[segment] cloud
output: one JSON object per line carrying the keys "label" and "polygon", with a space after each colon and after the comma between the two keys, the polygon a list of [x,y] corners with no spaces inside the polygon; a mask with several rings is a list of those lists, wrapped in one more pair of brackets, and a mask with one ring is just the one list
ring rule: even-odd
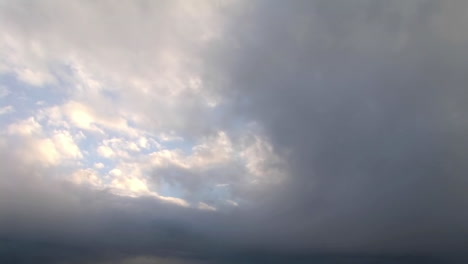
{"label": "cloud", "polygon": [[[320,2],[268,5],[260,1],[240,23],[234,18],[231,31],[234,40],[219,46],[220,50],[212,58],[212,70],[229,81],[224,93],[238,106],[236,113],[260,122],[275,149],[291,151],[288,159],[290,174],[282,189],[264,206],[279,216],[272,221],[266,212],[262,221],[273,222],[264,230],[275,230],[288,225],[288,232],[272,236],[272,240],[288,241],[290,248],[304,247],[312,250],[326,244],[329,250],[342,251],[402,252],[431,251],[458,251],[463,240],[460,222],[454,219],[465,219],[462,208],[466,198],[458,191],[454,191],[452,183],[465,187],[467,182],[463,180],[464,166],[451,167],[461,156],[454,146],[465,140],[461,133],[464,129],[452,116],[464,111],[462,100],[467,94],[457,88],[464,82],[462,66],[466,63],[454,57],[467,47],[459,43],[455,46],[435,24],[443,23],[441,17],[450,17],[449,9],[436,3],[372,3],[363,1],[358,4],[326,3]],[[444,231],[436,232],[429,231],[442,227]],[[445,212],[434,217],[433,212]]]}
{"label": "cloud", "polygon": [[19,121],[8,126],[8,133],[11,134],[31,135],[40,133],[42,129],[41,125],[34,119],[34,117],[27,118],[29,119]]}
{"label": "cloud", "polygon": [[60,153],[66,157],[75,158],[75,159],[79,159],[83,158],[83,156],[79,147],[75,143],[73,138],[68,131],[55,131],[54,135],[53,136],[53,140],[58,148]]}
{"label": "cloud", "polygon": [[97,150],[98,154],[106,158],[110,158],[114,156],[115,154],[111,148],[107,146],[100,146]]}
{"label": "cloud", "polygon": [[214,207],[207,204],[203,202],[199,202],[198,207],[199,209],[211,211],[215,211],[218,210]]}
{"label": "cloud", "polygon": [[464,30],[467,5],[463,1],[443,2],[430,1],[394,2],[357,1],[347,2],[313,1],[273,2],[261,1],[209,1],[196,4],[184,1],[62,2],[0,2],[0,98],[3,104],[0,143],[0,263],[445,263],[466,263],[467,226],[466,105],[467,40]]}
{"label": "cloud", "polygon": [[14,112],[14,108],[10,105],[3,107],[0,108],[0,115],[4,115],[9,113]]}
{"label": "cloud", "polygon": [[103,163],[99,162],[100,163],[95,163],[94,166],[96,169],[101,169],[105,168],[105,165]]}
{"label": "cloud", "polygon": [[68,131],[59,131],[61,130],[52,131],[48,136],[43,130],[42,125],[37,122],[34,117],[30,117],[30,118],[13,123],[8,126],[7,134],[4,137],[12,147],[12,154],[18,155],[23,157],[23,159],[33,161],[40,161],[46,166],[57,165],[66,160],[79,160],[83,158],[80,148],[76,144],[74,139]]}

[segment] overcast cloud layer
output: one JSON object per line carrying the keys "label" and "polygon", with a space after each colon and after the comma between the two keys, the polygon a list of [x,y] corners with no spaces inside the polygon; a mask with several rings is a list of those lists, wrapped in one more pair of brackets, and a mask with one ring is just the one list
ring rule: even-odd
{"label": "overcast cloud layer", "polygon": [[179,263],[463,263],[468,260],[468,55],[468,1],[440,1],[343,1],[16,1],[0,0],[0,263],[174,264]]}

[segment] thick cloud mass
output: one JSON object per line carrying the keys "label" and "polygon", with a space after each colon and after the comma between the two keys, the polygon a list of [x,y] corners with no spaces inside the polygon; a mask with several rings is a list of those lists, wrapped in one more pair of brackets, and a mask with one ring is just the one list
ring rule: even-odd
{"label": "thick cloud mass", "polygon": [[464,1],[255,1],[186,1],[126,1],[120,2],[0,1],[0,157],[0,263],[118,263],[127,264],[162,263],[464,263],[468,258],[468,169],[467,160],[468,62],[467,5]]}

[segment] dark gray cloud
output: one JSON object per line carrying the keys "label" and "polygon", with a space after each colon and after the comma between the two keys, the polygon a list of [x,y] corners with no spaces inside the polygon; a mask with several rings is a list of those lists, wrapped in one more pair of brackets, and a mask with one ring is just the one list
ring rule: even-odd
{"label": "dark gray cloud", "polygon": [[235,112],[262,123],[277,149],[291,151],[289,162],[291,170],[289,180],[272,198],[272,204],[264,205],[271,210],[258,222],[271,222],[266,229],[280,230],[287,225],[287,231],[277,233],[285,247],[359,252],[462,252],[466,244],[466,193],[467,181],[462,151],[465,139],[466,121],[464,116],[467,94],[463,87],[467,80],[465,72],[467,61],[460,55],[467,47],[466,39],[455,34],[453,29],[462,27],[463,19],[454,17],[456,9],[466,10],[467,6],[461,2],[440,3],[428,1],[400,2],[381,2],[355,1],[348,3],[316,1],[277,4],[261,3],[233,20],[229,44],[222,45],[214,60],[229,81],[225,92],[235,99]]}
{"label": "dark gray cloud", "polygon": [[[251,195],[253,203],[226,211],[208,212],[157,202],[153,199],[119,197],[105,191],[92,191],[49,179],[43,175],[61,175],[61,171],[26,165],[7,150],[14,145],[2,144],[0,183],[0,263],[209,263],[461,263],[465,258],[468,239],[467,117],[467,100],[468,38],[465,32],[467,4],[462,1],[276,1],[255,1],[231,10],[222,10],[226,16],[225,35],[200,54],[204,61],[201,67],[214,90],[224,98],[227,110],[223,109],[221,126],[235,134],[238,120],[257,122],[277,153],[285,158],[288,164],[288,176],[282,184]],[[196,173],[198,178],[185,181],[187,188],[200,189],[199,173],[170,167],[166,172],[176,173],[175,181]],[[211,173],[222,173],[216,168]]]}

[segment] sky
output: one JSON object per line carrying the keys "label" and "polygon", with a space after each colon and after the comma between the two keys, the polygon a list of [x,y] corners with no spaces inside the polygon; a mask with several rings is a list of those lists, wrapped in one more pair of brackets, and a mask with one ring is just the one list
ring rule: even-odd
{"label": "sky", "polygon": [[336,0],[281,1],[245,0],[130,0],[26,1],[0,0],[0,263],[103,264],[200,264],[275,263],[358,264],[463,263],[468,261],[468,34],[468,2],[461,0],[440,1],[420,0]]}

